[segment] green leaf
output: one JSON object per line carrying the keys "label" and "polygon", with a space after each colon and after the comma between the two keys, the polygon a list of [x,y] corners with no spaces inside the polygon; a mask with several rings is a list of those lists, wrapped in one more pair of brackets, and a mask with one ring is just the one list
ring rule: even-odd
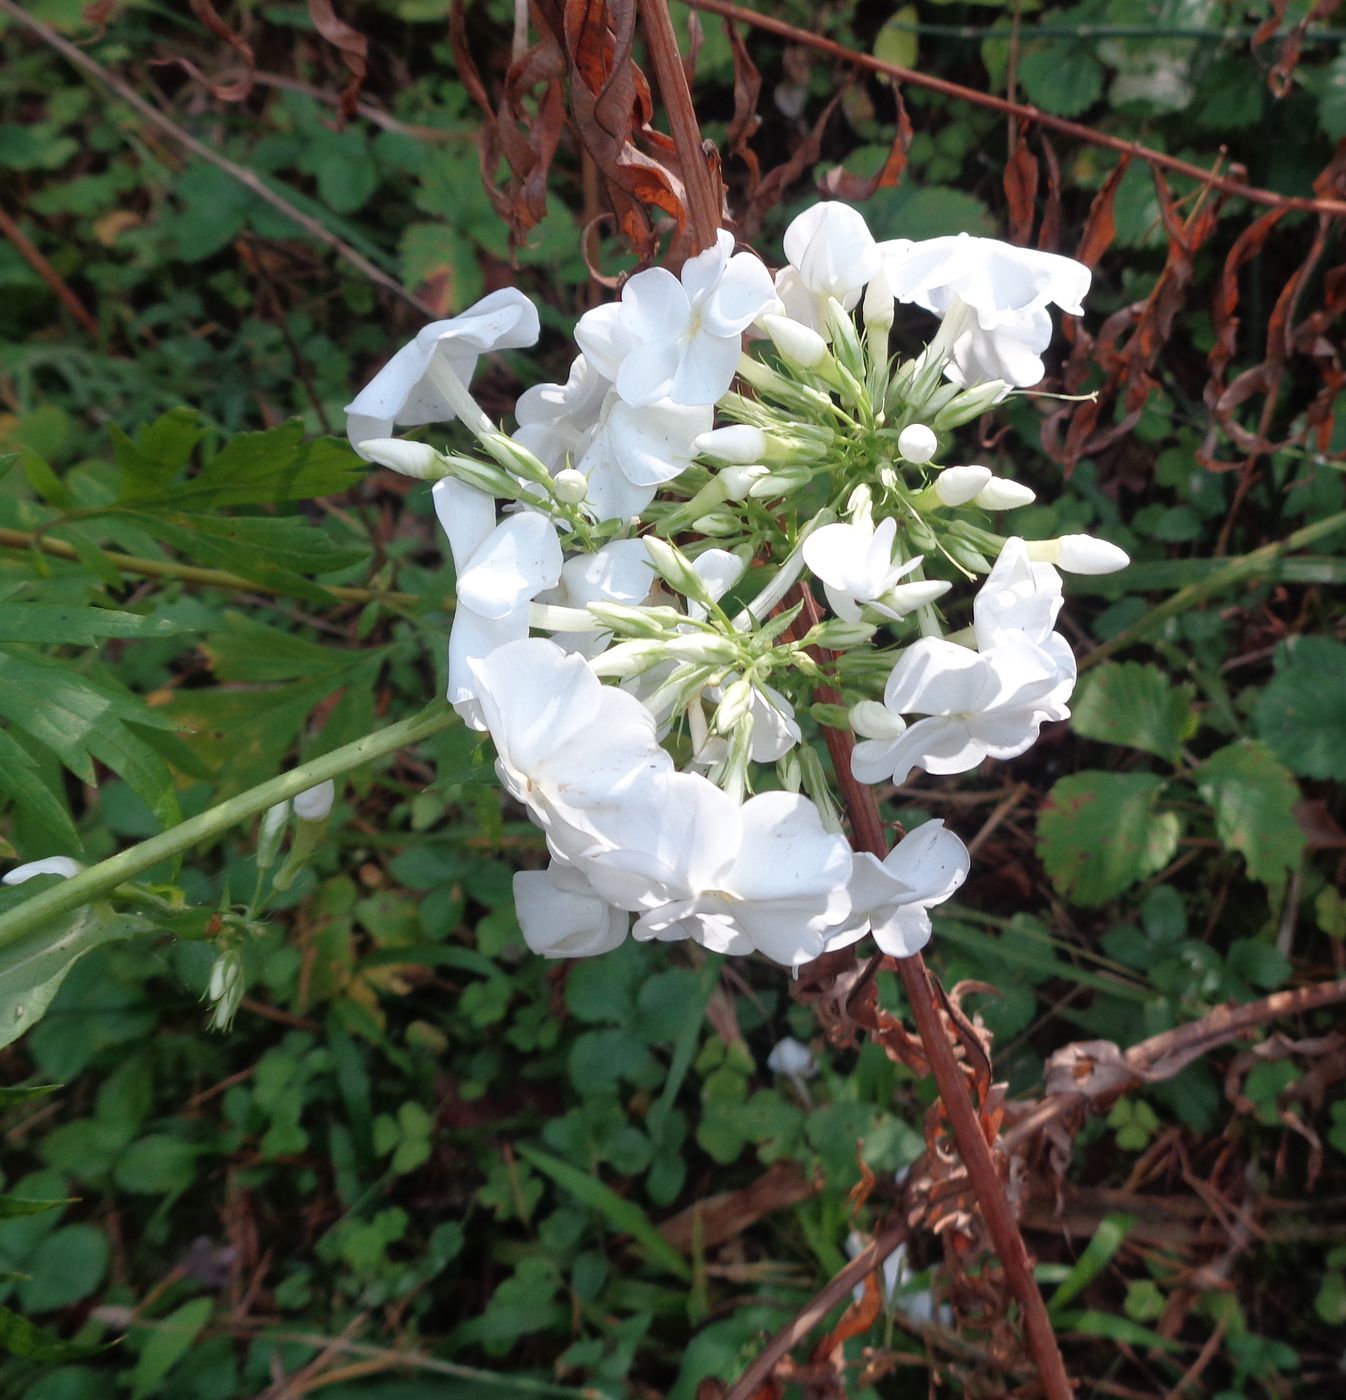
{"label": "green leaf", "polygon": [[1214,812],[1216,832],[1225,846],[1244,855],[1250,877],[1268,884],[1279,884],[1298,866],[1305,847],[1305,836],[1293,813],[1301,792],[1292,775],[1263,744],[1242,741],[1218,750],[1196,772],[1197,789]]}
{"label": "green leaf", "polygon": [[38,1214],[74,1203],[78,1198],[65,1198],[36,1200],[5,1195],[0,1195],[0,1220]]}
{"label": "green leaf", "polygon": [[[13,802],[24,820],[31,825],[33,836],[47,850],[76,854],[82,851],[83,844],[65,804],[64,795],[45,779],[33,754],[4,729],[0,727],[0,791]],[[60,771],[53,762],[51,767],[54,777],[59,781]]]}
{"label": "green leaf", "polygon": [[132,1400],[143,1400],[147,1397],[162,1394],[161,1384],[178,1361],[187,1353],[211,1315],[213,1304],[210,1298],[202,1297],[184,1303],[165,1318],[151,1325],[154,1329],[142,1350],[131,1374]]}
{"label": "green leaf", "polygon": [[1079,1295],[1103,1270],[1121,1247],[1135,1222],[1134,1217],[1121,1213],[1113,1213],[1101,1221],[1092,1238],[1053,1295],[1048,1305],[1048,1311],[1055,1317],[1059,1315],[1061,1309]]}
{"label": "green leaf", "polygon": [[0,1306],[0,1347],[11,1355],[41,1364],[58,1364],[90,1357],[104,1350],[102,1345],[86,1345],[63,1341],[52,1331],[37,1326],[6,1307]]}
{"label": "green leaf", "polygon": [[109,904],[97,904],[80,908],[63,927],[38,929],[0,948],[0,1048],[11,1043],[41,1019],[73,965],[88,952],[106,942],[130,937],[144,929],[140,920],[115,914]]}
{"label": "green leaf", "polygon": [[187,480],[172,495],[177,505],[190,501],[198,507],[280,504],[284,502],[307,500],[343,492],[364,476],[368,468],[344,441],[333,438],[306,439],[302,423],[296,418],[266,431],[236,434],[196,477]]}
{"label": "green leaf", "polygon": [[94,607],[66,607],[36,603],[0,604],[0,643],[18,642],[51,645],[58,644],[88,646],[109,638],[136,638],[172,636],[193,630],[168,618],[152,618],[113,609]]}
{"label": "green leaf", "polygon": [[1177,815],[1156,809],[1165,780],[1153,774],[1113,774],[1091,771],[1064,778],[1053,787],[1038,819],[1037,850],[1056,889],[1073,902],[1085,906],[1103,904],[1139,881],[1161,870],[1174,855],[1181,830]]}
{"label": "green leaf", "polygon": [[92,1294],[101,1283],[107,1266],[108,1244],[103,1232],[88,1223],[61,1227],[43,1239],[26,1263],[27,1278],[18,1286],[19,1300],[24,1309],[33,1312],[49,1311],[68,1306]]}
{"label": "green leaf", "polygon": [[1103,664],[1087,675],[1071,705],[1071,728],[1087,739],[1139,749],[1174,763],[1178,761],[1184,741],[1194,732],[1198,720],[1192,709],[1193,689],[1188,686],[1174,687],[1165,674],[1153,665],[1127,662]]}
{"label": "green leaf", "polygon": [[0,1087],[0,1110],[16,1104],[28,1102],[45,1096],[58,1090],[63,1086],[59,1084],[41,1084],[37,1085]]}
{"label": "green leaf", "polygon": [[637,1204],[618,1195],[593,1175],[534,1147],[521,1143],[517,1148],[519,1155],[569,1193],[604,1216],[616,1230],[629,1234],[640,1244],[651,1259],[682,1280],[690,1282],[691,1268],[664,1238]]}
{"label": "green leaf", "polygon": [[915,28],[918,18],[917,8],[913,3],[900,8],[883,24],[875,38],[873,49],[874,56],[880,60],[900,67],[915,68],[918,56],[918,36]]}
{"label": "green leaf", "polygon": [[1030,100],[1051,114],[1068,117],[1078,116],[1097,101],[1102,94],[1104,69],[1088,49],[1079,44],[1063,45],[1059,42],[1046,42],[1028,48],[1019,59],[1018,78]]}
{"label": "green leaf", "polygon": [[1253,711],[1257,733],[1283,763],[1300,776],[1323,779],[1346,779],[1346,645],[1326,637],[1298,637],[1280,647],[1276,659],[1276,674],[1260,695]]}
{"label": "green leaf", "polygon": [[148,1195],[174,1195],[190,1186],[195,1176],[195,1165],[201,1149],[192,1144],[167,1134],[151,1134],[132,1143],[118,1161],[113,1174],[117,1185],[129,1192]]}
{"label": "green leaf", "polygon": [[118,469],[118,501],[128,502],[155,499],[184,468],[205,432],[195,410],[177,407],[142,429],[133,442],[113,423],[110,430],[113,439]]}

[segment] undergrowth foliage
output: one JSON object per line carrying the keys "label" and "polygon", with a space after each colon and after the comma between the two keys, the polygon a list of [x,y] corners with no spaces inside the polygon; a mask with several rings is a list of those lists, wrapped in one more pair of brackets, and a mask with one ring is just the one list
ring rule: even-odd
{"label": "undergrowth foliage", "polygon": [[[816,528],[809,601],[876,639],[824,634],[783,595],[772,644],[711,656],[666,744],[718,797],[814,803],[825,858],[845,823],[817,737],[855,723],[889,824],[969,848],[968,880],[938,907],[895,904],[888,937],[929,916],[945,1026],[1001,1163],[1068,1368],[1085,1393],[1331,1394],[1346,1306],[1342,1221],[1342,989],[1346,648],[1333,592],[1341,583],[1342,62],[1329,8],[1252,7],[1239,31],[1201,5],[873,9],[671,4],[709,153],[693,161],[631,7],[537,4],[525,35],[505,4],[193,5],[190,21],[136,5],[0,0],[0,471],[0,839],[14,883],[0,892],[0,1392],[28,1397],[330,1395],[874,1396],[928,1381],[987,1396],[1036,1382],[891,961],[785,967],[657,939],[570,963],[535,957],[571,887],[530,902],[549,860],[544,836],[498,788],[494,746],[433,698],[493,659],[444,655],[483,592],[446,557],[430,491],[350,452],[343,408],[398,344],[492,296],[538,305],[537,334],[483,353],[470,389],[487,427],[433,425],[368,455],[447,478],[438,496],[499,484],[498,426],[543,465],[520,493],[574,559],[654,538],[663,631],[625,635],[648,608],[607,613],[608,653],[575,641],[584,597],[542,599],[526,662],[564,641],[566,674],[616,654],[605,696],[651,642],[683,666],[747,633],[729,626]],[[795,220],[854,204],[881,247],[964,232],[1074,257],[1094,272],[1084,316],[1064,316],[1042,383],[954,426],[930,411],[861,424],[940,324],[902,304],[878,353],[879,301],[837,321],[819,300],[809,342],[770,318],[809,319],[778,285],[734,395],[680,406],[686,448],[674,486],[625,473],[657,411],[588,441],[554,442],[578,324],[593,327],[698,248],[689,190],[705,177],[732,219],[733,252],[806,274]],[[1079,672],[1069,711],[1025,753],[932,779],[901,748],[917,712],[881,702],[893,665],[973,623],[978,584],[1008,538],[1110,540],[1134,561],[1119,574],[1072,577],[1059,627]],[[697,563],[720,552],[742,566],[741,594],[695,597]],[[843,303],[867,244],[825,241]],[[856,929],[837,908],[779,963]],[[822,494],[814,477],[841,440],[846,488]],[[921,572],[953,590],[896,607]],[[881,456],[901,487],[855,494]],[[811,1297],[831,1287],[824,1322],[792,1332]]]}

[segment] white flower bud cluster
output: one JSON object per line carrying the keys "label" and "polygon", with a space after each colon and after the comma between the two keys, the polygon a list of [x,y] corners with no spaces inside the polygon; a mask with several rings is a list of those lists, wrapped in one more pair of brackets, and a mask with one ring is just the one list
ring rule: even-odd
{"label": "white flower bud cluster", "polygon": [[[863,782],[902,782],[913,768],[946,775],[1027,750],[1045,722],[1066,718],[1076,664],[1055,622],[1062,600],[1060,569],[1097,574],[1127,563],[1116,546],[1078,534],[1032,543],[995,534],[992,517],[1034,501],[1029,487],[952,457],[956,430],[1041,378],[1053,306],[1077,315],[1091,275],[1077,262],[976,237],[875,241],[859,212],[833,201],[806,210],[785,233],[785,265],[774,275],[726,231],[675,274],[657,267],[630,276],[617,300],[583,314],[574,332],[579,352],[564,384],[537,384],[520,396],[512,435],[491,424],[471,396],[471,378],[480,354],[535,343],[540,318],[522,293],[508,288],[420,332],[347,407],[350,440],[365,458],[428,481],[456,570],[457,603],[449,644],[448,697],[468,724],[491,734],[501,781],[547,835],[551,866],[516,876],[516,906],[529,947],[553,958],[599,954],[626,939],[692,939],[719,953],[758,953],[795,966],[869,935],[891,956],[914,954],[930,936],[930,909],[957,890],[970,868],[964,844],[938,821],[919,827],[882,860],[849,850],[816,743],[815,721],[854,730],[853,776]],[[477,439],[472,451],[449,451],[389,436],[395,427],[454,421]],[[889,340],[902,306],[936,318],[919,355],[893,360]],[[971,629],[946,636],[944,595],[979,574]],[[820,684],[844,703],[815,704]]]}

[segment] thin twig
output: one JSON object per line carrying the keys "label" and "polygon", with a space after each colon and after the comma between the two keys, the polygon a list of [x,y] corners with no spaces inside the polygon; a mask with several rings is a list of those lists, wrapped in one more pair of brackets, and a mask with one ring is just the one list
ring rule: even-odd
{"label": "thin twig", "polygon": [[837,1273],[791,1322],[776,1334],[726,1394],[725,1400],[751,1400],[771,1377],[779,1361],[813,1331],[832,1308],[843,1299],[906,1240],[910,1228],[903,1222],[883,1233]]}
{"label": "thin twig", "polygon": [[[1011,1210],[1000,1175],[940,1016],[938,986],[919,953],[896,960],[896,967],[967,1176],[1013,1296],[1018,1303],[1030,1351],[1048,1400],[1070,1400],[1074,1394],[1049,1316],[1033,1275],[1027,1250]],[[873,789],[852,777],[850,758],[854,740],[850,732],[824,727],[824,733],[852,830],[852,845],[884,860],[888,846]],[[806,587],[798,587],[796,595],[802,605],[800,622],[809,629],[820,621],[817,605]]]}
{"label": "thin twig", "polygon": [[434,320],[437,312],[322,224],[299,210],[252,171],[233,162],[190,134],[137,94],[128,84],[25,10],[14,0],[0,0],[0,12],[5,13],[135,110],[143,119],[198,158],[214,165],[285,216],[374,283],[402,299],[430,319]]}
{"label": "thin twig", "polygon": [[29,240],[4,208],[0,206],[0,232],[12,243],[16,250],[45,283],[90,336],[97,338],[100,333],[99,323],[37,247]]}
{"label": "thin twig", "polygon": [[1346,215],[1346,201],[1289,196],[1226,177],[1212,178],[1209,172],[1198,165],[1078,123],[916,70],[889,63],[766,14],[761,14],[723,0],[686,0],[690,7],[755,27],[797,44],[818,50],[848,64],[953,98],[1029,121],[1093,145],[1105,147],[1160,168],[1170,170],[1255,204],[1339,216]]}
{"label": "thin twig", "polygon": [[[468,130],[451,130],[404,122],[382,109],[365,102],[357,102],[355,110],[358,115],[384,130],[434,144],[467,143],[475,141],[477,134]],[[285,75],[254,71],[252,81],[257,85],[299,93],[325,105],[340,107],[341,94],[328,92],[320,88]]]}

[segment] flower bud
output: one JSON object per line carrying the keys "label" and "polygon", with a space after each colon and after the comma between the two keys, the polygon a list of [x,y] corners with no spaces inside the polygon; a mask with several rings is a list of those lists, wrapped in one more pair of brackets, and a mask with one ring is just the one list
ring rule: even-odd
{"label": "flower bud", "polygon": [[856,733],[866,738],[891,739],[901,735],[907,727],[904,719],[876,700],[860,701],[850,709],[849,716],[851,726]]}
{"label": "flower bud", "polygon": [[767,1066],[773,1073],[791,1078],[815,1078],[819,1072],[819,1066],[814,1056],[807,1046],[790,1037],[785,1037],[774,1046],[768,1057]]}
{"label": "flower bud", "polygon": [[740,678],[725,688],[713,721],[715,729],[721,733],[729,733],[750,710],[753,696],[753,688],[746,679]]}
{"label": "flower bud", "polygon": [[935,433],[924,424],[914,423],[902,429],[898,438],[898,451],[904,460],[919,465],[927,463],[934,457],[938,447],[938,441]]}
{"label": "flower bud", "polygon": [[944,539],[944,550],[955,563],[974,574],[989,574],[991,565],[983,553],[964,538],[950,532]]}
{"label": "flower bud", "polygon": [[747,424],[735,424],[701,433],[694,441],[694,445],[702,454],[727,463],[746,465],[762,462],[767,449],[766,438],[760,429]]}
{"label": "flower bud", "polygon": [[438,480],[449,474],[441,454],[427,444],[396,438],[374,438],[361,442],[361,450],[370,460],[409,477],[422,480]]}
{"label": "flower bud", "polygon": [[764,464],[757,464],[729,466],[720,471],[716,479],[720,482],[727,498],[738,502],[748,496],[753,485],[769,472]]}
{"label": "flower bud", "polygon": [[886,335],[890,331],[895,319],[895,297],[881,268],[868,283],[862,305],[863,314],[866,331]]}
{"label": "flower bud", "polygon": [[232,1023],[242,999],[245,988],[244,968],[241,950],[236,945],[221,948],[212,966],[207,991],[203,999],[211,1003],[208,1030],[226,1031]]}
{"label": "flower bud", "polygon": [[1031,488],[1011,480],[992,477],[991,481],[973,498],[973,503],[986,510],[993,511],[1015,509],[1032,503],[1037,498]]}
{"label": "flower bud", "polygon": [[566,504],[577,505],[586,499],[588,492],[588,481],[584,474],[573,468],[566,468],[559,472],[553,480],[553,491],[557,499]]}
{"label": "flower bud", "polygon": [[665,607],[643,607],[600,601],[586,604],[587,611],[608,630],[626,636],[663,639],[673,635],[674,629],[686,622],[684,616],[674,609]]}
{"label": "flower bud", "polygon": [[654,535],[645,535],[640,539],[656,572],[675,592],[702,602],[708,602],[704,582],[697,574],[690,561],[676,546]]}
{"label": "flower bud", "polygon": [[941,472],[933,484],[935,494],[943,505],[950,507],[960,506],[976,499],[981,491],[992,481],[992,474],[986,467],[978,465],[948,467]]}
{"label": "flower bud", "polygon": [[329,814],[334,801],[335,791],[334,781],[329,779],[296,795],[293,801],[293,808],[296,816],[302,821],[315,822],[325,820]]}
{"label": "flower bud", "polygon": [[290,810],[289,800],[276,803],[266,811],[260,824],[258,837],[256,863],[259,869],[264,870],[268,869],[273,865],[278,853]]}
{"label": "flower bud", "polygon": [[715,510],[699,516],[692,522],[692,528],[701,535],[716,537],[729,537],[740,533],[742,529],[742,521],[733,513],[723,510]]}
{"label": "flower bud", "polygon": [[518,481],[496,466],[456,454],[443,457],[448,475],[488,495],[512,498],[519,496],[521,490]]}
{"label": "flower bud", "polygon": [[875,601],[877,610],[901,617],[931,603],[948,592],[952,585],[944,580],[917,580],[910,582],[897,584]]}
{"label": "flower bud", "polygon": [[65,856],[53,856],[21,864],[3,875],[3,885],[16,886],[36,877],[46,875],[55,875],[65,878],[70,878],[80,873],[85,867],[81,862]]}
{"label": "flower bud", "polygon": [[769,336],[782,357],[789,363],[801,369],[811,370],[820,366],[828,356],[828,344],[818,332],[807,326],[783,316],[767,315],[760,318],[759,323]]}
{"label": "flower bud", "polygon": [[758,478],[749,489],[748,495],[754,499],[767,499],[788,494],[803,487],[811,481],[813,474],[809,467],[784,465]]}
{"label": "flower bud", "polygon": [[680,660],[724,664],[733,663],[739,659],[739,649],[728,637],[700,632],[692,632],[679,635],[669,640],[664,646],[667,654]]}
{"label": "flower bud", "polygon": [[1010,386],[1001,380],[993,380],[978,384],[955,394],[933,417],[932,424],[937,430],[946,431],[960,426],[976,418],[1003,400],[1010,392]]}
{"label": "flower bud", "polygon": [[1131,561],[1125,551],[1107,541],[1084,534],[1071,534],[1055,540],[1028,542],[1028,555],[1031,560],[1053,563],[1067,572],[1089,575],[1108,574],[1127,567]]}
{"label": "flower bud", "polygon": [[636,640],[622,643],[609,648],[590,660],[591,669],[599,676],[627,679],[643,674],[668,658],[667,644],[663,641],[647,640]]}
{"label": "flower bud", "polygon": [[850,647],[863,644],[871,640],[876,630],[874,626],[861,622],[852,623],[834,617],[812,628],[804,640],[805,644],[822,646],[830,650],[843,650]]}
{"label": "flower bud", "polygon": [[505,470],[521,480],[533,482],[551,489],[552,479],[550,471],[533,453],[506,434],[496,431],[481,435],[482,444]]}
{"label": "flower bud", "polygon": [[832,352],[840,367],[850,373],[857,381],[864,376],[864,358],[854,322],[851,317],[835,299],[829,297],[826,304],[826,321],[832,344]]}

